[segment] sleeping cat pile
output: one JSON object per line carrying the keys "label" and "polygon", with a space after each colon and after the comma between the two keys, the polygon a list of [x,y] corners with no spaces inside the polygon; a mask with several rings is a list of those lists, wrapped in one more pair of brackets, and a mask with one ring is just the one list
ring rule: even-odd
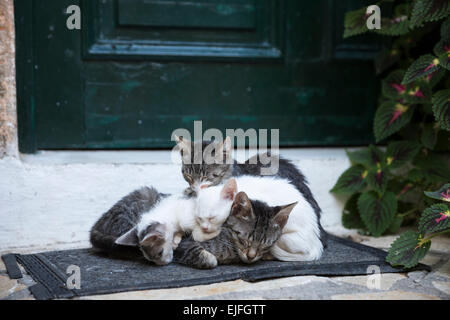
{"label": "sleeping cat pile", "polygon": [[[131,193],[118,202],[98,220],[91,230],[90,240],[95,249],[112,254],[121,252],[131,247],[138,248],[145,258],[159,265],[165,265],[172,261],[198,268],[215,268],[218,264],[245,263],[253,263],[261,259],[275,259],[285,261],[306,261],[320,259],[325,241],[325,233],[320,224],[320,209],[305,181],[304,177],[292,163],[282,158],[278,158],[279,169],[275,176],[260,176],[261,170],[264,166],[257,156],[242,164],[228,161],[193,164],[197,153],[208,147],[213,147],[216,153],[228,158],[231,153],[231,143],[229,138],[219,142],[190,142],[178,137],[178,146],[183,158],[182,173],[189,186],[182,195],[167,195],[159,193],[156,189],[145,187]],[[265,154],[270,157],[279,157],[274,155]]]}

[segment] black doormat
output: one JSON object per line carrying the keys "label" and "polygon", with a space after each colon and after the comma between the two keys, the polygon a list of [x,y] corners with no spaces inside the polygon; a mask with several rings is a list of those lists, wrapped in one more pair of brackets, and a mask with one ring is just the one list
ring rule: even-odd
{"label": "black doormat", "polygon": [[[37,283],[29,288],[36,299],[70,298],[70,297],[112,293],[128,291],[181,287],[206,284],[241,279],[248,281],[254,281],[271,278],[304,275],[339,276],[352,275],[365,275],[373,273],[375,268],[367,268],[371,266],[378,266],[381,273],[402,272],[407,270],[400,268],[394,268],[385,262],[386,252],[381,250],[329,235],[328,245],[319,261],[303,262],[260,261],[254,264],[230,265],[219,266],[210,270],[200,270],[173,263],[166,266],[156,266],[142,259],[125,260],[121,259],[113,259],[101,254],[95,253],[90,249],[82,249],[46,252],[35,254],[10,254],[2,256],[9,274],[11,278],[20,278],[21,274],[17,264],[21,264]],[[68,278],[74,274],[68,266],[79,266],[80,274],[80,289],[68,289],[66,285]],[[421,264],[414,269],[431,270],[428,266]]]}

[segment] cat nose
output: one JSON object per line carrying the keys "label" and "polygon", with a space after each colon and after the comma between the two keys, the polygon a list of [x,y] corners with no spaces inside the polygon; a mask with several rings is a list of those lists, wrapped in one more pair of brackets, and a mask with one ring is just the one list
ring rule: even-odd
{"label": "cat nose", "polygon": [[248,251],[247,256],[248,258],[253,259],[256,257],[256,250],[252,248]]}
{"label": "cat nose", "polygon": [[207,232],[209,229],[209,227],[207,227],[203,226],[202,228],[201,226],[202,231]]}

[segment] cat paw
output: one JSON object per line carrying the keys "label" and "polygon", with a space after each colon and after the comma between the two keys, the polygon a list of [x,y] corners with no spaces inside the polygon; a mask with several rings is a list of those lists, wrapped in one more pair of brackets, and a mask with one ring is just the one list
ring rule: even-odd
{"label": "cat paw", "polygon": [[218,264],[217,258],[212,254],[209,252],[205,250],[203,250],[200,254],[200,260],[198,266],[199,268],[206,269],[210,269],[215,268]]}
{"label": "cat paw", "polygon": [[178,233],[174,235],[172,246],[173,250],[175,250],[178,246],[182,239],[183,234],[182,233]]}
{"label": "cat paw", "polygon": [[195,197],[197,195],[195,190],[194,190],[189,187],[184,190],[184,194],[189,197]]}

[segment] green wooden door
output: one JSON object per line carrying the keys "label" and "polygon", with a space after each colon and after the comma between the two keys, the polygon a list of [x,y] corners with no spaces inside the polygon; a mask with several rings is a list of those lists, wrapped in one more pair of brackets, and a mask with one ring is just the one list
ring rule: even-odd
{"label": "green wooden door", "polygon": [[[203,120],[203,128],[231,128],[280,129],[280,142],[282,146],[367,144],[372,138],[372,119],[378,91],[371,61],[378,47],[364,38],[343,41],[341,37],[344,12],[361,6],[361,1],[341,0],[302,1],[296,0],[102,0],[60,0],[56,1],[16,0],[17,60],[17,75],[20,151],[25,152],[48,149],[162,148],[172,146],[171,133],[176,128],[193,129],[193,120]],[[73,4],[81,6],[82,30],[68,30],[66,8]]]}

